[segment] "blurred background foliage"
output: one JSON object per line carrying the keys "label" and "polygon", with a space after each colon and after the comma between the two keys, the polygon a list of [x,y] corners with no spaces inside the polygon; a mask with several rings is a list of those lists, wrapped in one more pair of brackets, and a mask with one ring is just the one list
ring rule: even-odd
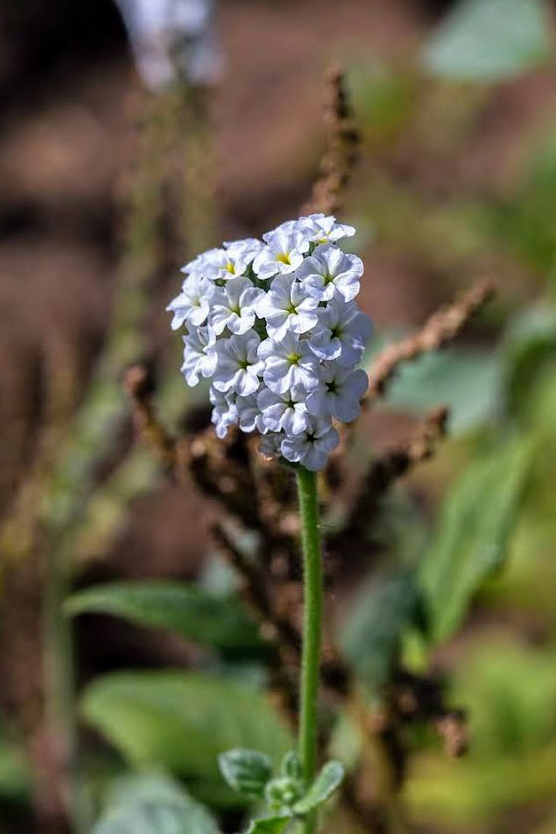
{"label": "blurred background foliage", "polygon": [[[375,698],[397,663],[419,674],[432,668],[447,681],[450,702],[467,709],[472,743],[464,759],[448,760],[428,731],[413,730],[408,741],[413,755],[402,797],[413,831],[451,833],[556,832],[556,107],[554,8],[542,0],[461,0],[419,23],[409,40],[402,30],[397,47],[384,51],[360,41],[353,56],[339,37],[326,51],[345,55],[353,101],[362,134],[362,163],[348,196],[345,219],[358,227],[357,245],[368,264],[363,306],[378,321],[374,352],[414,326],[439,303],[480,276],[493,277],[500,292],[457,345],[404,366],[379,409],[366,417],[355,438],[354,470],[398,437],[397,429],[441,402],[450,405],[449,438],[434,459],[419,468],[384,501],[379,528],[369,531],[369,564],[355,565],[356,587],[335,588],[338,642],[369,697]],[[174,493],[167,495],[164,519],[141,547],[141,494],[155,494],[145,525],[157,515],[156,495],[167,489],[158,482],[156,462],[142,449],[128,453],[129,433],[116,422],[126,405],[118,390],[118,371],[140,351],[153,357],[161,380],[160,410],[168,421],[198,418],[180,387],[174,349],[160,312],[178,280],[171,269],[193,249],[210,243],[215,210],[203,175],[192,176],[189,160],[202,158],[209,129],[205,110],[188,96],[170,99],[148,112],[139,171],[146,175],[131,206],[142,234],[127,241],[128,261],[112,295],[113,320],[89,394],[70,397],[70,413],[80,401],[79,418],[68,418],[61,430],[69,452],[60,457],[56,433],[39,472],[20,461],[20,482],[39,481],[38,494],[55,468],[40,515],[55,538],[55,557],[72,565],[68,584],[80,587],[65,604],[66,617],[80,617],[80,716],[88,730],[83,746],[88,777],[87,800],[100,816],[95,834],[181,832],[212,834],[219,829],[200,801],[231,831],[240,829],[243,809],[218,776],[216,754],[232,745],[264,749],[277,761],[291,743],[288,731],[263,696],[271,650],[239,603],[235,580],[197,528],[206,508],[195,498],[184,513]],[[220,224],[230,233],[253,233],[293,213],[315,171],[319,133],[313,128],[299,145],[299,131],[287,129],[279,147],[270,143],[262,157],[269,182],[249,187],[245,206],[235,179],[249,178],[248,167],[224,170]],[[7,725],[0,744],[1,831],[25,831],[31,776],[14,729]],[[348,715],[338,717],[333,746],[348,763],[362,744]],[[151,172],[169,146],[187,157],[173,198],[167,172]],[[246,46],[267,4],[228,3],[221,24],[224,45],[230,7],[255,27],[242,33]],[[166,200],[187,207],[178,220],[150,216],[159,178],[166,176]],[[169,235],[173,255],[158,263],[159,281],[136,265],[161,256],[150,236]],[[293,30],[319,11],[306,2],[286,10]],[[328,828],[358,831],[335,810]],[[13,507],[7,500],[2,540],[9,544]],[[213,140],[226,153],[231,128],[219,139],[217,123]],[[246,114],[240,141],[248,143],[253,116]],[[104,468],[98,471],[99,444],[107,447]],[[186,212],[189,204],[205,206],[200,218]],[[143,306],[152,308],[146,337]],[[275,4],[268,4],[267,18],[278,15]],[[136,567],[148,548],[155,554]],[[262,119],[273,118],[261,101]]]}

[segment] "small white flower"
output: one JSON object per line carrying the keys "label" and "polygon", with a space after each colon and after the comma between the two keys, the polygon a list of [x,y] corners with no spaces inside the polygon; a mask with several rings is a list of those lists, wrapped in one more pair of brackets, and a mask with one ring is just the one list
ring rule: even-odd
{"label": "small white flower", "polygon": [[326,360],[336,359],[340,365],[347,367],[356,365],[361,359],[367,342],[372,332],[372,323],[368,316],[359,310],[354,302],[346,302],[339,296],[330,301],[326,308],[322,309],[318,324],[308,340],[313,351],[319,359]]}
{"label": "small white flower", "polygon": [[309,242],[306,237],[293,227],[290,231],[283,227],[279,227],[275,230],[262,236],[266,245],[254,259],[253,268],[261,280],[265,280],[271,278],[278,273],[286,274],[295,271],[303,261],[304,254],[309,248]]}
{"label": "small white flower", "polygon": [[233,241],[225,241],[223,245],[225,249],[229,252],[232,257],[237,259],[242,258],[246,259],[248,262],[252,262],[256,255],[264,248],[264,244],[257,238],[245,238]]}
{"label": "small white flower", "polygon": [[258,316],[265,319],[269,336],[277,340],[281,339],[288,331],[295,333],[306,333],[316,325],[318,320],[318,300],[307,295],[303,288],[293,275],[280,275],[275,278],[270,287],[270,292],[264,293],[256,308]]}
{"label": "small white flower", "polygon": [[305,404],[307,393],[303,386],[294,386],[291,390],[281,393],[276,393],[267,388],[263,388],[259,393],[257,399],[258,408],[261,415],[261,423],[268,430],[275,432],[283,430],[289,435],[297,435],[306,429],[308,420],[307,410]]}
{"label": "small white flower", "polygon": [[248,278],[240,277],[227,281],[224,286],[216,288],[211,300],[211,310],[209,316],[209,322],[218,336],[227,328],[234,334],[243,334],[252,329],[254,324],[256,315],[255,310],[258,302],[264,294],[262,290],[255,288]]}
{"label": "small white flower", "polygon": [[[273,235],[277,233],[290,234],[303,232],[302,218],[299,218],[295,220],[289,220],[285,221],[266,234]],[[265,235],[263,235],[263,239],[265,239]]]}
{"label": "small white flower", "polygon": [[213,248],[198,255],[192,260],[186,264],[181,268],[181,272],[188,274],[202,276],[206,273],[207,269],[214,263],[216,263],[221,259],[223,250],[220,248]]}
{"label": "small white flower", "polygon": [[218,250],[206,261],[203,274],[211,280],[221,282],[244,276],[257,253],[262,248],[262,244],[255,248],[253,239],[246,239],[227,243],[223,249]]}
{"label": "small white flower", "polygon": [[206,322],[210,307],[209,303],[214,289],[210,283],[196,275],[190,275],[183,281],[182,291],[165,309],[174,313],[171,326],[175,331],[185,322],[196,327]]}
{"label": "small white flower", "polygon": [[185,377],[188,384],[193,387],[198,384],[200,376],[206,378],[212,376],[215,370],[217,362],[217,356],[215,350],[216,336],[209,327],[200,327],[191,331],[183,340],[185,345],[183,354],[184,360],[181,370]]}
{"label": "small white flower", "polygon": [[138,68],[143,81],[152,92],[158,93],[179,82],[205,86],[214,84],[220,76],[222,62],[214,31],[214,2],[205,0],[116,0],[126,25]]}
{"label": "small white flower", "polygon": [[331,299],[338,293],[347,301],[352,300],[360,290],[360,279],[364,270],[363,262],[357,256],[345,254],[340,248],[332,244],[323,244],[318,246],[310,257],[306,258],[297,271],[296,276],[302,284],[305,292],[319,301],[327,301]]}
{"label": "small white flower", "polygon": [[321,365],[320,372],[321,385],[309,394],[306,404],[307,410],[310,414],[320,417],[326,416],[333,417],[343,422],[348,423],[355,419],[361,410],[360,401],[368,388],[368,377],[364,370],[351,370],[340,366],[335,362],[328,362]]}
{"label": "small white flower", "polygon": [[224,438],[230,427],[238,424],[239,420],[238,408],[236,404],[237,396],[233,393],[226,394],[218,391],[212,386],[209,392],[209,397],[210,401],[213,406],[211,420],[215,427],[216,433],[219,438]]}
{"label": "small white flower", "polygon": [[306,236],[310,241],[318,243],[335,242],[345,237],[349,237],[355,235],[355,228],[351,226],[338,223],[334,216],[327,216],[322,213],[315,213],[302,218],[298,222]]}
{"label": "small white flower", "polygon": [[258,374],[262,374],[264,366],[257,356],[257,352],[260,342],[259,336],[253,332],[242,335],[233,335],[228,339],[222,339],[216,342],[215,350],[217,357],[217,362],[213,377],[213,386],[221,392],[234,391],[241,396],[248,396],[258,390],[260,383]]}
{"label": "small white flower", "polygon": [[257,402],[257,394],[253,394],[246,397],[238,396],[236,399],[236,407],[238,412],[240,429],[248,434],[256,429],[263,433],[267,430],[261,422],[261,414]]}
{"label": "small white flower", "polygon": [[281,452],[284,458],[291,462],[299,463],[311,471],[318,471],[326,465],[329,454],[339,443],[339,436],[337,431],[332,427],[330,418],[322,417],[310,417],[307,427],[301,434],[285,437],[281,444]]}
{"label": "small white flower", "polygon": [[318,360],[311,350],[307,341],[302,339],[296,334],[289,332],[279,340],[267,339],[260,344],[258,352],[259,357],[264,363],[263,381],[275,393],[281,393],[299,385],[310,391],[318,385]]}

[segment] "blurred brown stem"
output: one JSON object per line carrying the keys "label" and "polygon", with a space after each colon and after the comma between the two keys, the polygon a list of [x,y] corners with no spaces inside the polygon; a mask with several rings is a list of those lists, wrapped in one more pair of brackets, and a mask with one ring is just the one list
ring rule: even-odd
{"label": "blurred brown stem", "polygon": [[439,349],[456,338],[460,331],[494,294],[494,286],[489,282],[481,282],[462,294],[459,299],[435,312],[418,332],[409,336],[401,341],[387,347],[373,360],[369,369],[369,388],[364,402],[367,405],[383,395],[398,369],[403,363],[414,360],[422,354]]}

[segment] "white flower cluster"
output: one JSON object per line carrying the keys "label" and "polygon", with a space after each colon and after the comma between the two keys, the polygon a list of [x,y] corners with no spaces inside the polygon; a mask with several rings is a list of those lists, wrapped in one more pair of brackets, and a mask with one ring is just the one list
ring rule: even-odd
{"label": "white flower cluster", "polygon": [[360,360],[372,328],[370,319],[358,309],[354,299],[359,290],[364,263],[356,256],[342,252],[336,242],[355,233],[353,227],[339,224],[334,217],[316,214],[285,223],[258,239],[239,240],[202,253],[182,269],[186,275],[181,292],[166,309],[173,312],[172,329],[186,326],[183,372],[188,384],[194,387],[201,377],[211,379],[210,399],[213,406],[212,419],[219,437],[225,436],[229,427],[237,424],[243,432],[259,431],[263,437],[260,449],[269,456],[280,456],[314,471],[322,469],[340,440],[332,420],[351,422],[358,414],[368,383],[366,372],[354,368]]}
{"label": "white flower cluster", "polygon": [[155,93],[165,89],[180,79],[195,84],[211,84],[219,79],[222,61],[214,33],[214,0],[115,0],[126,27],[140,75],[146,86]]}

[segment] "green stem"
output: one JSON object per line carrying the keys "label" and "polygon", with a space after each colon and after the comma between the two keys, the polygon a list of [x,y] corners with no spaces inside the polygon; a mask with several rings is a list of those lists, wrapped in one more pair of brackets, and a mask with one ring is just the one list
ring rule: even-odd
{"label": "green stem", "polygon": [[[316,474],[301,467],[297,470],[297,480],[301,525],[304,575],[304,599],[303,644],[301,682],[299,732],[299,752],[307,785],[315,778],[317,763],[317,709],[321,636],[323,588],[317,483]],[[304,834],[313,834],[316,830],[316,817],[313,813],[304,820]]]}
{"label": "green stem", "polygon": [[63,563],[54,542],[50,542],[51,549],[48,555],[48,572],[45,591],[44,611],[45,669],[46,710],[50,733],[64,751],[64,766],[61,776],[64,783],[61,793],[66,805],[66,810],[72,834],[88,834],[92,824],[92,811],[84,775],[81,765],[78,735],[72,622],[65,614],[63,607],[64,602],[69,593],[69,578],[67,564]]}

